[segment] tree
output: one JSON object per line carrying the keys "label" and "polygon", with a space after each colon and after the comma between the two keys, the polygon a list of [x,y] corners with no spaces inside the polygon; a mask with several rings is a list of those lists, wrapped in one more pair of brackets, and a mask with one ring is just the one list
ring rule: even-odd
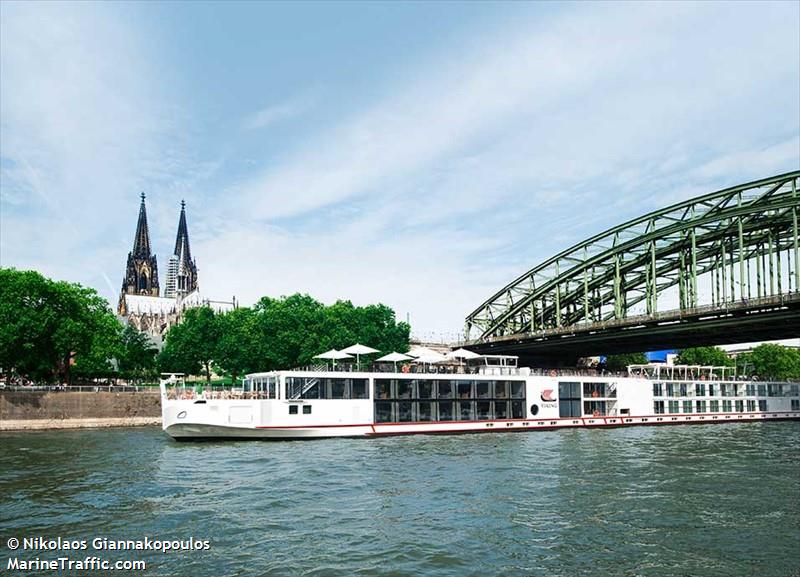
{"label": "tree", "polygon": [[261,370],[263,369],[262,361],[263,355],[261,343],[258,337],[258,318],[254,308],[242,307],[218,316],[219,326],[219,338],[215,362],[221,369],[230,375],[235,382],[240,375]]}
{"label": "tree", "polygon": [[632,353],[612,355],[608,355],[606,358],[606,370],[617,372],[626,370],[628,365],[637,364],[645,364],[648,362],[645,353],[640,352],[638,353]]}
{"label": "tree", "polygon": [[6,370],[32,380],[51,380],[57,377],[64,382],[70,382],[73,361],[78,372],[86,376],[95,376],[110,369],[110,360],[118,345],[121,328],[107,302],[92,289],[76,284],[51,280],[34,271],[18,271],[14,269],[0,269],[0,365]]}
{"label": "tree", "polygon": [[332,348],[340,349],[358,342],[386,352],[393,350],[403,352],[408,350],[410,327],[406,322],[396,322],[394,311],[385,305],[380,304],[357,307],[349,301],[338,301],[332,305],[326,306],[307,295],[296,294],[278,299],[262,298],[255,307],[257,318],[254,338],[260,342],[262,370],[286,369],[314,363],[314,355]]}
{"label": "tree", "polygon": [[741,366],[745,366],[754,374],[763,379],[776,380],[800,379],[800,351],[775,344],[765,343],[754,348],[751,352],[740,355],[737,360]]}
{"label": "tree", "polygon": [[156,377],[156,358],[158,351],[155,345],[148,335],[136,329],[133,325],[128,324],[124,329],[121,338],[121,345],[117,357],[119,374],[125,378],[136,380]]}
{"label": "tree", "polygon": [[733,366],[735,362],[721,349],[711,346],[682,349],[676,359],[676,364],[689,365],[712,366]]}
{"label": "tree", "polygon": [[211,378],[212,363],[217,351],[220,331],[218,317],[210,307],[205,306],[185,311],[181,322],[168,331],[164,348],[159,358],[159,365],[165,372],[182,372],[188,374],[197,374],[204,373],[208,383]]}

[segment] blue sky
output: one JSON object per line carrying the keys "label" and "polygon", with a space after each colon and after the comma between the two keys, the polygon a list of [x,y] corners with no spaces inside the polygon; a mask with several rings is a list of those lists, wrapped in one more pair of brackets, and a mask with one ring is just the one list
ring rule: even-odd
{"label": "blue sky", "polygon": [[50,276],[89,284],[115,304],[133,237],[140,190],[147,193],[151,235],[163,278],[177,225],[180,199],[186,200],[192,246],[205,295],[250,303],[262,296],[307,292],[324,301],[384,302],[410,318],[417,335],[450,335],[461,329],[464,316],[509,280],[561,249],[641,213],[712,190],[800,167],[800,8],[798,3],[362,3],[1,3],[0,14],[0,265],[37,269]]}

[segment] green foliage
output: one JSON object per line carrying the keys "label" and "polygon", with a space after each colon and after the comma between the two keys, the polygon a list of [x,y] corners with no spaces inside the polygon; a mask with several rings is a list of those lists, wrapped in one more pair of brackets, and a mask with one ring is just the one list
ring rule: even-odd
{"label": "green foliage", "polygon": [[200,307],[185,311],[181,322],[168,331],[166,342],[159,359],[159,364],[162,370],[168,372],[182,372],[188,374],[205,374],[208,383],[211,378],[212,362],[216,355],[219,339],[220,329],[218,317],[210,307]]}
{"label": "green foliage", "polygon": [[638,353],[632,353],[613,355],[608,355],[606,358],[606,369],[612,371],[625,371],[628,365],[637,364],[644,364],[648,363],[645,353],[640,352]]}
{"label": "green foliage", "polygon": [[765,380],[777,380],[800,379],[800,351],[775,344],[765,343],[756,347],[750,352],[739,355],[737,361],[743,372],[751,374]]}
{"label": "green foliage", "polygon": [[131,325],[127,325],[122,333],[121,344],[117,355],[119,375],[130,380],[154,379],[157,375],[156,357],[158,350],[148,335],[139,331]]}
{"label": "green foliage", "polygon": [[349,301],[338,301],[332,305],[326,306],[307,295],[296,294],[282,299],[262,298],[255,307],[258,317],[258,338],[261,343],[262,359],[261,370],[285,369],[318,362],[312,356],[333,348],[340,349],[359,342],[385,352],[393,351],[404,352],[408,350],[410,327],[406,322],[396,322],[394,311],[385,305],[380,304],[356,307]]}
{"label": "green foliage", "polygon": [[682,349],[676,359],[676,364],[689,365],[714,366],[734,366],[735,361],[727,356],[724,350],[711,346],[701,347]]}
{"label": "green foliage", "polygon": [[235,383],[240,375],[261,370],[263,354],[261,344],[258,338],[258,317],[255,310],[251,308],[243,307],[218,316],[219,328],[219,337],[217,353],[215,363],[223,371],[230,375]]}
{"label": "green foliage", "polygon": [[328,307],[307,295],[296,294],[278,299],[264,297],[252,308],[243,307],[224,314],[216,314],[208,308],[187,311],[182,322],[168,331],[164,349],[158,360],[163,371],[197,374],[202,370],[209,379],[212,365],[235,379],[246,373],[291,368],[318,362],[312,356],[333,348],[340,349],[358,342],[386,352],[393,350],[403,352],[408,350],[410,328],[408,324],[396,321],[393,309],[381,304],[356,307],[349,301],[338,301]]}
{"label": "green foliage", "polygon": [[14,269],[0,269],[0,366],[22,377],[33,380],[70,380],[70,368],[74,362],[76,372],[83,375],[100,375],[111,371],[110,360],[119,346],[121,327],[106,302],[94,290],[75,284],[51,280],[34,271],[18,271]]}

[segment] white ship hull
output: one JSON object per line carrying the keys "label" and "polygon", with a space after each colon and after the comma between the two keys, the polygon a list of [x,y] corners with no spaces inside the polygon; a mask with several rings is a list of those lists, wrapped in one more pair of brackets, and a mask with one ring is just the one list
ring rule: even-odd
{"label": "white ship hull", "polygon": [[713,380],[701,375],[693,379],[564,375],[531,375],[527,369],[485,374],[397,373],[359,373],[291,371],[250,375],[243,391],[199,393],[181,387],[170,391],[162,384],[162,420],[164,430],[174,439],[299,439],[341,437],[369,437],[393,435],[516,432],[566,428],[591,428],[769,421],[800,418],[800,383],[763,383]]}

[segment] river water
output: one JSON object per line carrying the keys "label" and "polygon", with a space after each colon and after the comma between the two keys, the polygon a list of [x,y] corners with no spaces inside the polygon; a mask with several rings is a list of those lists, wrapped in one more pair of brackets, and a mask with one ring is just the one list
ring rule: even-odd
{"label": "river water", "polygon": [[[4,433],[0,438],[0,573],[5,574],[9,557],[55,559],[65,552],[8,550],[7,538],[41,536],[93,540],[96,536],[117,539],[210,539],[210,550],[197,552],[100,552],[100,557],[146,560],[146,575],[223,576],[584,576],[800,576],[800,422],[783,422],[443,436],[423,436],[283,442],[176,443],[156,428]],[[87,552],[70,552],[71,557],[83,559]],[[57,573],[17,572],[24,575]]]}

